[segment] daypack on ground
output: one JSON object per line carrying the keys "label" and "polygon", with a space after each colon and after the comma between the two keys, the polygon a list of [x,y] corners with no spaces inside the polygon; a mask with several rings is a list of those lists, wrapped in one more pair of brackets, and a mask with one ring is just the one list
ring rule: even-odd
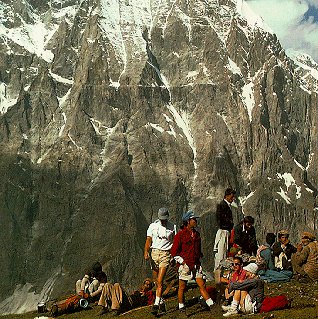
{"label": "daypack on ground", "polygon": [[274,310],[277,310],[289,308],[290,304],[289,300],[288,300],[286,295],[279,295],[277,296],[269,296],[265,297],[262,303],[262,305],[260,309],[260,313],[267,312]]}

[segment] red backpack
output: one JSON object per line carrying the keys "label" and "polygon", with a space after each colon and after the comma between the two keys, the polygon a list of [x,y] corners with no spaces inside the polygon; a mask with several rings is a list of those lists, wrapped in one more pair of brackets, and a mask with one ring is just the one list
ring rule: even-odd
{"label": "red backpack", "polygon": [[269,296],[265,297],[262,303],[262,305],[260,309],[260,313],[267,312],[274,310],[276,310],[285,309],[290,307],[290,303],[286,295],[280,295],[276,296]]}

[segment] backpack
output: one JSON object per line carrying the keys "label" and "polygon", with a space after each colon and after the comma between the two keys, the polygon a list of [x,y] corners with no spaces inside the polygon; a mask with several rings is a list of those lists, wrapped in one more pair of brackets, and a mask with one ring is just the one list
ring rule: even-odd
{"label": "backpack", "polygon": [[274,310],[276,310],[285,309],[290,307],[290,301],[288,300],[286,295],[280,295],[276,296],[269,296],[265,297],[263,301],[260,309],[260,313],[267,312]]}

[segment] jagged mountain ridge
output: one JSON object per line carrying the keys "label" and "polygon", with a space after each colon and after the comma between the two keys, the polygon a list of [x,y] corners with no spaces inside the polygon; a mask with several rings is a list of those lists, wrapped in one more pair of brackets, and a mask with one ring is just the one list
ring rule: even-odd
{"label": "jagged mountain ridge", "polygon": [[[201,224],[206,257],[205,264],[209,267],[213,259],[212,248],[215,231],[214,208],[228,184],[238,189],[244,212],[255,216],[260,240],[268,232],[284,227],[291,229],[295,241],[300,229],[316,230],[317,173],[314,166],[317,154],[317,81],[314,61],[309,69],[297,65],[287,57],[274,34],[269,32],[256,16],[252,18],[245,3],[240,1],[135,1],[96,0],[92,1],[48,1],[0,2],[1,19],[0,62],[0,141],[1,145],[0,164],[3,180],[0,190],[0,209],[2,222],[6,226],[0,237],[4,247],[1,258],[3,265],[2,291],[14,293],[15,304],[8,298],[0,305],[3,312],[22,311],[34,305],[38,299],[55,296],[70,287],[90,260],[101,260],[111,279],[132,287],[149,271],[141,258],[146,226],[155,217],[158,207],[165,205],[171,208],[173,219],[177,222],[182,211],[190,207],[202,215]],[[3,300],[9,295],[2,293]]]}

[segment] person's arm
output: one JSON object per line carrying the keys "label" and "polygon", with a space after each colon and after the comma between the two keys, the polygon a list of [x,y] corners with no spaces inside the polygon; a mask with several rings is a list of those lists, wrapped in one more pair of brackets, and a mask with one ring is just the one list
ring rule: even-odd
{"label": "person's arm", "polygon": [[150,256],[149,251],[152,244],[152,238],[149,236],[147,236],[144,249],[144,259],[147,260],[151,257]]}
{"label": "person's arm", "polygon": [[179,255],[181,251],[181,246],[180,231],[174,238],[173,244],[170,253],[171,255],[177,263],[182,264],[184,264],[184,262],[183,258]]}
{"label": "person's arm", "polygon": [[256,232],[254,226],[252,229],[252,234],[251,238],[252,237],[251,241],[252,251],[255,257],[257,253],[258,244],[257,246]]}
{"label": "person's arm", "polygon": [[252,279],[247,279],[243,281],[239,282],[240,281],[234,281],[230,282],[229,287],[229,293],[234,290],[239,290],[248,291],[254,288],[258,285],[259,285],[259,281],[261,281],[262,280],[258,278],[254,278]]}
{"label": "person's arm", "polygon": [[281,247],[279,242],[277,242],[273,245],[272,249],[273,253],[273,255],[278,257],[282,251]]}
{"label": "person's arm", "polygon": [[298,261],[296,262],[302,264],[306,263],[309,253],[309,248],[307,246],[303,247],[300,243],[297,248],[297,252],[295,254],[295,259]]}
{"label": "person's arm", "polygon": [[94,297],[100,295],[104,287],[105,283],[100,283],[97,290],[91,293],[90,296],[90,297]]}
{"label": "person's arm", "polygon": [[222,215],[221,206],[220,204],[217,204],[216,211],[216,221],[218,228],[221,228],[221,213]]}
{"label": "person's arm", "polygon": [[264,257],[267,262],[267,268],[271,270],[275,270],[274,260],[273,259],[272,252],[269,248],[267,249],[263,249],[265,250],[261,251],[261,257],[263,252],[264,256]]}
{"label": "person's arm", "polygon": [[241,247],[242,247],[241,244],[241,236],[242,232],[241,225],[236,225],[238,226],[234,227],[234,243]]}
{"label": "person's arm", "polygon": [[85,275],[82,280],[81,283],[81,291],[82,291],[84,292],[86,284],[90,283],[89,282],[89,278],[91,278],[87,275]]}

